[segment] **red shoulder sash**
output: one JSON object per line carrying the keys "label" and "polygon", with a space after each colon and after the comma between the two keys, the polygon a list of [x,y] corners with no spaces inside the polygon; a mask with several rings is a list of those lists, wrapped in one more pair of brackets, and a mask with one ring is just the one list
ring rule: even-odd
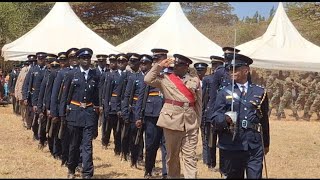
{"label": "red shoulder sash", "polygon": [[196,101],[195,100],[195,99],[192,93],[185,85],[179,77],[177,77],[174,73],[170,73],[172,74],[168,75],[169,78],[178,89],[191,103]]}

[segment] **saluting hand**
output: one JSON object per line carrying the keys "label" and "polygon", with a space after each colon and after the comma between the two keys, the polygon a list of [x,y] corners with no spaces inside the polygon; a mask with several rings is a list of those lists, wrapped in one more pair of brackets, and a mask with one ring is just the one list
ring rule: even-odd
{"label": "saluting hand", "polygon": [[174,61],[174,59],[170,58],[162,60],[159,64],[161,67],[169,67],[171,63],[172,64]]}

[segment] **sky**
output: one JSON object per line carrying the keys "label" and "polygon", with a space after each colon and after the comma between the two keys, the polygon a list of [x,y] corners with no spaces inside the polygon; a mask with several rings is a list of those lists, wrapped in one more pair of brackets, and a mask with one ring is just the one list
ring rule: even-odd
{"label": "sky", "polygon": [[230,2],[230,3],[234,8],[233,14],[234,12],[239,18],[240,19],[247,16],[252,17],[255,13],[257,10],[262,16],[267,17],[269,17],[269,13],[273,6],[274,6],[275,10],[277,9],[279,2]]}
{"label": "sky", "polygon": [[[257,11],[263,16],[267,18],[268,16],[269,18],[269,13],[273,6],[274,6],[275,10],[277,9],[278,5],[279,2],[230,2],[231,6],[235,7],[233,13],[237,15],[239,18],[240,19],[247,16],[252,17],[255,13]],[[166,10],[169,4],[168,2],[163,2],[160,8],[161,8],[160,13],[159,11],[160,15]]]}

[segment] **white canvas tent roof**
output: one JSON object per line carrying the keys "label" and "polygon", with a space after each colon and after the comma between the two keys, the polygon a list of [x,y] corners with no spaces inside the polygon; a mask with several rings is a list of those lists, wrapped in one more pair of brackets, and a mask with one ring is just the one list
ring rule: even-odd
{"label": "white canvas tent roof", "polygon": [[171,2],[169,6],[165,12],[156,22],[134,37],[127,41],[117,46],[120,51],[127,52],[132,52],[144,54],[149,54],[152,52],[150,50],[154,48],[163,48],[169,51],[168,55],[172,57],[173,54],[181,54],[186,56],[192,59],[194,63],[199,62],[211,63],[209,56],[214,55],[222,56],[223,52],[220,46],[216,44],[206,37],[195,28],[189,21],[184,14],[179,2]]}
{"label": "white canvas tent roof", "polygon": [[241,50],[240,53],[251,57],[254,61],[252,65],[254,67],[264,68],[271,69],[290,70],[313,71],[320,71],[320,47],[319,47],[303,38],[291,22],[287,16],[282,3],[280,2],[278,6],[277,10],[271,22],[268,27],[267,31],[260,37],[251,41],[245,43],[236,47]]}
{"label": "white canvas tent roof", "polygon": [[116,48],[86,26],[73,11],[68,2],[56,2],[54,6],[44,19],[40,23],[27,33],[16,40],[2,47],[2,55],[5,60],[24,61],[29,54],[34,54],[37,52],[44,52],[57,54],[60,52],[64,52],[73,47],[80,48],[88,47],[92,49],[94,53],[93,59],[96,59],[95,55],[103,53],[105,54],[120,53]]}

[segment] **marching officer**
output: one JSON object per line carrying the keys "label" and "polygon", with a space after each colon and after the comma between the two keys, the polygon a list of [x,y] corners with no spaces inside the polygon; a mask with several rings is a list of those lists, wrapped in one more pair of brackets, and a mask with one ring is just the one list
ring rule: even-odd
{"label": "marching officer", "polygon": [[141,55],[134,53],[130,53],[129,64],[131,71],[128,76],[128,80],[126,85],[124,85],[125,91],[123,99],[121,103],[121,107],[122,115],[124,123],[121,134],[121,140],[123,152],[122,152],[125,158],[129,153],[130,150],[131,156],[131,167],[137,168],[137,164],[139,155],[143,144],[142,135],[140,143],[135,143],[135,138],[138,130],[135,124],[135,111],[136,103],[138,99],[139,91],[141,88],[143,80],[143,74],[139,69],[140,65],[140,61]]}
{"label": "marching officer", "polygon": [[[166,158],[167,153],[166,149],[165,140],[164,134],[162,133],[163,134],[161,139],[160,140],[161,159],[162,161],[162,175],[165,180],[167,177]],[[169,51],[167,49],[157,48],[153,48],[155,49],[151,49],[151,51],[153,54],[152,56],[153,60],[153,64],[158,64],[162,61],[166,59],[167,59],[167,55]],[[159,75],[160,77],[164,77],[164,74],[170,74],[173,72],[173,68],[172,65],[161,70]],[[162,98],[163,99],[163,95],[160,90],[160,95]],[[164,101],[162,103],[161,109],[162,108]],[[163,130],[162,131],[163,133]],[[148,177],[148,174],[147,175]]]}
{"label": "marching officer", "polygon": [[92,140],[97,136],[96,132],[98,119],[98,86],[99,76],[97,75],[95,70],[89,69],[93,52],[90,48],[82,48],[77,51],[75,55],[80,60],[80,67],[71,72],[67,73],[66,79],[63,90],[60,109],[66,118],[67,122],[67,126],[66,130],[70,138],[69,157],[67,165],[68,165],[68,178],[74,178],[75,171],[79,161],[80,149],[80,145],[82,145],[82,163],[83,167],[82,174],[82,178],[91,178],[94,172],[93,157]]}
{"label": "marching officer", "polygon": [[60,52],[58,55],[59,62],[60,66],[60,68],[54,81],[52,91],[50,105],[50,113],[52,117],[52,122],[55,123],[53,124],[58,123],[59,129],[58,139],[60,139],[61,147],[61,161],[62,161],[61,165],[66,165],[66,164],[68,157],[68,147],[69,141],[68,143],[69,138],[67,138],[67,134],[63,132],[63,127],[65,127],[66,123],[66,122],[63,116],[60,116],[59,110],[59,106],[61,99],[63,87],[64,81],[65,83],[66,74],[78,65],[78,60],[74,60],[77,59],[74,54],[79,50],[76,48],[71,48],[65,52]]}
{"label": "marching officer", "polygon": [[[202,81],[202,90],[203,94],[202,96],[203,106],[202,113],[203,111],[202,118],[202,124],[201,122],[202,127],[204,136],[203,143],[203,159],[204,163],[209,167],[207,168],[212,168],[216,167],[216,148],[217,134],[215,130],[211,125],[211,121],[207,118],[210,111],[208,111],[208,104],[210,99],[211,99],[210,95],[211,89],[210,89],[213,85],[214,77],[214,73],[215,73],[217,68],[222,66],[223,65],[225,60],[221,57],[212,55],[214,56],[210,56],[211,62],[211,68],[212,74],[209,75],[204,77]],[[221,167],[221,163],[219,166]],[[210,143],[208,142],[211,141]]]}
{"label": "marching officer", "polygon": [[[111,126],[114,132],[113,131],[115,147],[114,151],[115,155],[120,155],[122,151],[121,140],[121,131],[123,123],[121,113],[121,102],[124,92],[125,88],[123,88],[127,81],[127,77],[128,71],[127,73],[126,67],[128,64],[128,57],[124,54],[119,54],[116,56],[117,66],[117,71],[112,71],[109,75],[105,84],[106,89],[104,94],[105,94],[104,100],[105,110],[105,116],[109,122],[109,126]],[[108,136],[108,130],[106,135],[107,141],[109,140],[110,136]],[[124,84],[120,82],[125,81]]]}
{"label": "marching officer", "polygon": [[[23,94],[24,104],[29,106],[32,107],[31,118],[32,116],[32,130],[34,134],[33,137],[34,140],[39,140],[38,131],[39,123],[38,125],[37,119],[38,121],[37,105],[38,97],[40,89],[41,82],[43,78],[46,67],[45,66],[45,61],[47,54],[43,52],[38,52],[37,54],[36,52],[37,60],[37,65],[34,65],[29,71],[26,77],[25,82],[23,86]],[[38,147],[41,149],[45,145],[40,142]]]}
{"label": "marching officer", "polygon": [[[163,132],[162,128],[156,125],[159,117],[160,111],[163,105],[163,99],[159,88],[156,88],[143,83],[141,89],[139,93],[138,100],[136,106],[135,116],[136,120],[136,128],[145,128],[145,144],[146,148],[145,159],[145,171],[144,178],[152,178],[152,171],[155,166],[156,156],[163,136]],[[152,66],[153,59],[151,56],[144,54],[140,60],[141,64],[141,70],[143,74],[144,74],[150,70]],[[165,172],[161,175],[165,178],[167,174],[166,171],[166,166],[163,166],[163,171],[165,168]],[[163,161],[165,164],[165,157]],[[139,130],[142,131],[142,129]]]}
{"label": "marching officer", "polygon": [[[47,58],[50,64],[50,66],[48,66],[47,70],[41,83],[39,96],[38,105],[39,118],[43,120],[45,124],[41,125],[40,137],[46,137],[51,155],[56,159],[59,159],[61,154],[61,147],[60,147],[56,144],[55,143],[55,139],[52,135],[52,132],[54,124],[52,122],[52,117],[50,111],[50,105],[52,90],[53,84],[57,73],[60,66],[57,59],[57,56],[53,54],[49,54],[48,53]],[[51,128],[51,133],[50,131]]]}
{"label": "marching officer", "polygon": [[18,104],[14,95],[14,91],[16,84],[17,78],[19,74],[20,69],[19,66],[20,65],[14,65],[14,67],[10,73],[9,76],[8,86],[10,95],[12,99],[13,108],[13,112],[16,114],[18,114],[18,112],[19,102]]}
{"label": "marching officer", "polygon": [[[236,178],[243,179],[245,171],[248,179],[262,179],[263,159],[264,155],[268,153],[270,139],[269,134],[268,99],[266,91],[263,87],[253,84],[248,79],[248,75],[250,71],[249,65],[253,62],[251,58],[240,54],[235,54],[235,71],[233,75],[233,66],[231,62],[234,56],[232,55],[226,57],[229,63],[227,68],[235,82],[234,87],[234,92],[232,92],[232,85],[229,85],[218,92],[216,101],[212,115],[210,118],[215,125],[219,132],[219,139],[218,146],[221,152],[223,150],[224,160],[224,175],[228,178]],[[233,103],[233,111],[231,111],[231,106]]]}
{"label": "marching officer", "polygon": [[[99,126],[102,124],[101,129],[102,134],[101,137],[102,146],[106,148],[108,146],[109,146],[111,130],[113,129],[113,134],[115,141],[116,139],[116,119],[110,119],[109,112],[109,104],[104,103],[108,100],[104,99],[106,98],[110,99],[112,91],[113,91],[115,83],[114,84],[115,80],[111,80],[111,77],[117,76],[116,72],[118,71],[117,68],[117,59],[115,54],[109,54],[108,59],[110,63],[109,67],[110,69],[102,74],[100,78],[99,87],[99,103],[101,116],[103,115],[102,119],[100,119]],[[105,94],[108,90],[109,94]],[[115,154],[119,153],[115,150]],[[116,144],[116,141],[113,142]]]}
{"label": "marching officer", "polygon": [[[30,62],[27,73],[25,76],[22,86],[22,99],[21,99],[23,106],[25,110],[25,118],[27,126],[27,129],[31,129],[32,125],[33,114],[31,102],[31,95],[29,81],[30,81],[31,73],[32,69],[34,68],[37,61],[37,56],[35,55],[28,55],[28,61]],[[29,73],[30,71],[30,75],[28,75]]]}
{"label": "marching officer", "polygon": [[[165,98],[164,104],[161,110],[157,125],[163,128],[166,143],[167,153],[166,160],[167,164],[168,176],[171,178],[176,178],[180,177],[180,160],[179,155],[181,150],[183,152],[184,164],[184,178],[196,178],[197,170],[196,149],[198,140],[198,136],[202,113],[201,114],[202,104],[202,99],[201,95],[202,91],[200,85],[200,80],[195,72],[191,68],[189,73],[189,65],[193,63],[190,59],[182,55],[174,54],[175,60],[169,59],[163,60],[158,64],[154,65],[144,78],[145,83],[154,87],[160,88]],[[169,67],[174,61],[173,73],[164,75],[163,77],[157,76],[164,67]]]}
{"label": "marching officer", "polygon": [[[216,67],[215,71],[213,75],[213,81],[210,88],[210,98],[207,109],[207,112],[214,112],[213,110],[216,100],[217,93],[223,88],[231,84],[231,81],[228,70],[227,71],[226,66],[228,62],[226,62],[226,58],[228,58],[234,54],[235,53],[236,54],[240,52],[241,51],[237,49],[232,47],[223,47],[222,49],[224,53],[224,60],[225,62],[221,65],[217,67]],[[223,176],[224,170],[223,166],[224,162],[224,157],[223,152],[219,152],[219,168],[220,172]],[[213,127],[210,129],[214,130],[217,128]]]}
{"label": "marching officer", "polygon": [[19,103],[20,107],[23,124],[24,127],[28,129],[30,129],[31,125],[30,120],[26,120],[31,118],[28,116],[27,106],[24,105],[23,100],[23,94],[22,90],[25,79],[26,76],[30,68],[30,66],[32,59],[36,59],[36,56],[34,55],[28,55],[28,59],[24,62],[23,61],[23,66],[18,76],[15,88],[15,92],[14,93],[17,100],[17,103]]}

